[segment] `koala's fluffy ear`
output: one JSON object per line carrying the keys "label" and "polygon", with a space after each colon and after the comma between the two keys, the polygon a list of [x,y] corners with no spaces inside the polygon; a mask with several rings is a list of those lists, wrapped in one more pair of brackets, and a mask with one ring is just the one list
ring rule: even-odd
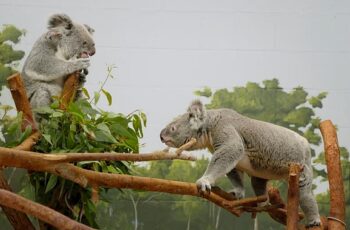
{"label": "koala's fluffy ear", "polygon": [[63,37],[61,36],[63,36],[61,31],[53,29],[49,30],[46,34],[46,36],[45,36],[47,40],[53,41],[57,41]]}
{"label": "koala's fluffy ear", "polygon": [[191,128],[192,129],[196,130],[202,127],[204,124],[206,120],[206,110],[204,106],[200,100],[196,100],[192,102],[188,109],[189,116],[189,120]]}
{"label": "koala's fluffy ear", "polygon": [[58,27],[63,27],[68,30],[69,30],[73,27],[73,23],[71,19],[68,15],[64,14],[55,14],[51,16],[48,21],[48,29],[50,29]]}
{"label": "koala's fluffy ear", "polygon": [[85,27],[91,35],[92,34],[96,31],[88,25],[86,24],[84,24]]}

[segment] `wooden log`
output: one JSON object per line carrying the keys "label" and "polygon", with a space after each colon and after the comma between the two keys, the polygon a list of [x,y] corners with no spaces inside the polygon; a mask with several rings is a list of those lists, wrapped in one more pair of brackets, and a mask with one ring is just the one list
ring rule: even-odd
{"label": "wooden log", "polygon": [[70,102],[75,99],[76,92],[79,86],[79,73],[78,71],[76,72],[71,74],[66,78],[61,96],[60,103],[60,109],[65,110]]}
{"label": "wooden log", "polygon": [[297,229],[299,218],[298,212],[299,206],[299,181],[300,167],[298,164],[292,163],[290,166],[289,174],[288,189],[287,211],[287,230],[293,230]]}
{"label": "wooden log", "polygon": [[324,142],[325,155],[327,166],[330,194],[330,214],[328,218],[328,228],[331,230],[341,230],[346,228],[345,223],[345,197],[343,181],[341,166],[340,155],[336,130],[334,126],[330,120],[321,121],[320,128]]}
{"label": "wooden log", "polygon": [[23,114],[22,130],[25,130],[27,126],[31,126],[33,131],[37,130],[37,127],[34,119],[33,116],[31,108],[22,79],[20,75],[20,73],[15,73],[15,74],[7,78],[9,88],[16,106],[18,112],[22,112]]}
{"label": "wooden log", "polygon": [[[4,206],[6,206],[19,211],[32,215],[45,222],[48,223],[58,229],[71,230],[71,229],[84,230],[92,230],[92,228],[72,220],[64,215],[45,206],[31,201],[20,196],[0,188],[0,203]],[[21,229],[28,229],[28,227],[26,226]]]}

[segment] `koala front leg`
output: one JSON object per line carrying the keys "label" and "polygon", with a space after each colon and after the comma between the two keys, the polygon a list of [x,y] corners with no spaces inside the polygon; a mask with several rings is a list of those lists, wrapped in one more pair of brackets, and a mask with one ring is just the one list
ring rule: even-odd
{"label": "koala front leg", "polygon": [[236,130],[232,127],[226,126],[220,130],[220,134],[216,136],[213,135],[214,146],[218,146],[215,150],[211,160],[204,174],[196,183],[198,188],[200,192],[210,192],[212,186],[218,178],[222,177],[230,172],[236,166],[239,161],[243,156],[244,152],[244,147],[241,139]]}
{"label": "koala front leg", "polygon": [[237,199],[241,199],[245,197],[245,191],[243,183],[244,175],[244,173],[236,169],[232,169],[227,175],[227,176],[232,184],[233,186],[233,188],[230,192],[234,194],[234,195]]}

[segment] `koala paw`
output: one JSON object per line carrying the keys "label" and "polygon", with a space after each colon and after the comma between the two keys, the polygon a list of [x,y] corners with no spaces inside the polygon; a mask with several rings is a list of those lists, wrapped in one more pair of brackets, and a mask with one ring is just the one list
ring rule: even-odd
{"label": "koala paw", "polygon": [[90,59],[88,58],[79,58],[81,59],[77,59],[75,63],[78,70],[85,69],[89,67],[90,65]]}
{"label": "koala paw", "polygon": [[245,196],[245,192],[244,188],[236,187],[238,188],[235,188],[228,192],[231,193],[237,198],[235,199],[243,199]]}
{"label": "koala paw", "polygon": [[200,193],[210,193],[211,189],[211,183],[212,185],[210,178],[208,177],[202,177],[196,181],[197,188]]}
{"label": "koala paw", "polygon": [[318,226],[321,226],[321,222],[319,221],[314,221],[310,223],[308,223],[305,227],[306,229]]}

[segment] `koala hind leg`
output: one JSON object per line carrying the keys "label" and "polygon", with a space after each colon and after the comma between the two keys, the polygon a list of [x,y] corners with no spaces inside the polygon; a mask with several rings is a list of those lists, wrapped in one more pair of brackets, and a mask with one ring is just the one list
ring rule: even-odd
{"label": "koala hind leg", "polygon": [[[262,178],[254,177],[252,175],[251,180],[251,184],[253,189],[256,196],[265,195],[267,195],[267,182],[268,180]],[[257,205],[259,206],[266,206],[269,202],[269,200],[262,202]]]}
{"label": "koala hind leg", "polygon": [[[44,106],[50,105],[51,101],[51,93],[46,89],[38,89],[31,95],[29,99],[32,109],[38,108]],[[39,114],[35,113],[34,112],[36,122],[40,122],[41,119]]]}
{"label": "koala hind leg", "polygon": [[307,225],[309,227],[316,226],[320,226],[321,223],[317,204],[314,196],[312,190],[312,172],[310,168],[308,166],[304,165],[303,170],[300,175],[299,184],[300,202],[300,206],[304,213],[306,217]]}
{"label": "koala hind leg", "polygon": [[35,108],[39,108],[40,107],[49,105],[51,102],[51,93],[46,89],[38,89],[30,96],[29,100],[33,109]]}
{"label": "koala hind leg", "polygon": [[234,194],[237,199],[241,199],[245,197],[245,191],[243,183],[244,173],[240,171],[239,171],[234,168],[227,174],[227,176],[232,184],[233,185],[233,189],[230,192]]}

